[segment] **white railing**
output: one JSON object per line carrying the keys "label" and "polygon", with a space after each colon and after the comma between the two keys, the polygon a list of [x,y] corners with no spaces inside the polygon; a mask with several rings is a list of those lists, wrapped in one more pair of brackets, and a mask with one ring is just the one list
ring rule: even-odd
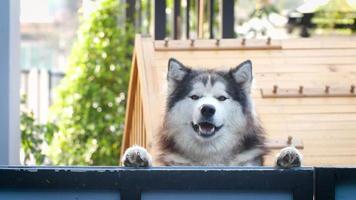
{"label": "white railing", "polygon": [[21,73],[21,88],[20,86],[21,95],[25,95],[27,100],[25,105],[27,109],[31,110],[34,114],[35,117],[38,122],[43,123],[47,121],[49,107],[51,103],[53,90],[57,85],[64,75],[64,73],[58,72],[52,72],[45,69],[34,69],[27,70],[22,70]]}

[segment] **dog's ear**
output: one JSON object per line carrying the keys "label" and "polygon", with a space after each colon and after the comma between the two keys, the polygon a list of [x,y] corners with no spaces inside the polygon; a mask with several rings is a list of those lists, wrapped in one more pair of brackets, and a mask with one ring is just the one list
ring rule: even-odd
{"label": "dog's ear", "polygon": [[232,69],[231,70],[230,72],[236,82],[242,86],[242,88],[249,92],[251,87],[253,78],[252,71],[252,62],[249,60],[247,60],[245,61],[236,67]]}
{"label": "dog's ear", "polygon": [[183,80],[184,77],[190,72],[190,68],[185,67],[184,65],[175,59],[174,58],[170,58],[168,62],[168,67],[167,80],[170,82],[175,82]]}

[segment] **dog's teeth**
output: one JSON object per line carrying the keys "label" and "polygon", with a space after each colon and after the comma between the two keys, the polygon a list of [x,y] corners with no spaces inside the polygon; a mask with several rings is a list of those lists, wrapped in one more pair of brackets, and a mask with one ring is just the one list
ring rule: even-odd
{"label": "dog's teeth", "polygon": [[203,133],[204,134],[210,134],[214,132],[215,131],[215,127],[209,128],[202,128],[200,125],[199,128],[199,132]]}
{"label": "dog's teeth", "polygon": [[203,132],[202,128],[199,126],[199,132]]}

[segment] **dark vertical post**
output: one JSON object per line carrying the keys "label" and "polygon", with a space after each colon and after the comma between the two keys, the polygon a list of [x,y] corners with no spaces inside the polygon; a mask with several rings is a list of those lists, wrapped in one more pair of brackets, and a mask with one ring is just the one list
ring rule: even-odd
{"label": "dark vertical post", "polygon": [[303,184],[302,184],[298,186],[293,189],[293,200],[313,200],[313,197],[314,177],[306,174],[300,174],[300,176],[303,176]]}
{"label": "dark vertical post", "polygon": [[222,2],[221,0],[222,6],[222,38],[234,38],[235,34],[234,33],[234,0],[223,0]]}
{"label": "dark vertical post", "polygon": [[352,20],[354,20],[354,22],[351,26],[352,33],[355,33],[356,31],[356,17]]}
{"label": "dark vertical post", "polygon": [[135,20],[135,24],[136,30],[137,31],[140,33],[144,32],[143,31],[142,22],[142,13],[143,9],[142,11],[143,6],[142,5],[143,1],[137,1],[137,10],[136,12],[138,16],[137,15],[137,20]]}
{"label": "dark vertical post", "polygon": [[301,21],[302,27],[302,29],[300,35],[302,37],[310,37],[309,28],[313,27],[312,26],[312,22],[311,22],[314,15],[313,13],[304,13]]}
{"label": "dark vertical post", "polygon": [[154,11],[155,15],[154,20],[154,32],[155,40],[162,40],[165,38],[166,30],[165,31],[166,23],[166,15],[165,11],[166,7],[166,0],[155,0]]}
{"label": "dark vertical post", "polygon": [[173,27],[173,31],[174,31],[173,35],[174,39],[178,39],[180,37],[181,25],[180,27],[181,23],[180,24],[181,20],[180,13],[181,0],[174,0],[174,12]]}
{"label": "dark vertical post", "polygon": [[126,0],[126,21],[133,24],[134,26],[135,24],[135,2],[137,1],[133,0]]}
{"label": "dark vertical post", "polygon": [[120,193],[121,193],[121,199],[124,200],[140,200],[141,198],[141,192],[137,189],[122,189]]}
{"label": "dark vertical post", "polygon": [[213,26],[214,28],[214,2],[215,2],[214,0],[210,0],[210,11],[209,18],[210,16],[209,21],[209,25],[210,39],[213,39],[214,37]]}
{"label": "dark vertical post", "polygon": [[334,200],[335,198],[335,182],[336,180],[335,169],[329,168],[316,168],[314,174],[315,172],[315,181],[314,179],[315,185],[315,199],[326,200]]}
{"label": "dark vertical post", "polygon": [[191,0],[185,0],[187,1],[186,14],[186,38],[189,39],[190,37],[190,4]]}

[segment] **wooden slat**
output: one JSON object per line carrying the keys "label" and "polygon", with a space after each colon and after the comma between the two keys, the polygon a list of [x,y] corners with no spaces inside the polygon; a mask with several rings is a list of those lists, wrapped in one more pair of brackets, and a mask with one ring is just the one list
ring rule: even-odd
{"label": "wooden slat", "polygon": [[250,57],[257,58],[282,58],[282,57],[286,58],[290,57],[297,58],[322,57],[328,56],[335,57],[356,56],[356,48],[350,49],[346,49],[343,48],[339,49],[322,49],[318,50],[310,49],[302,49],[304,50],[297,49],[283,50],[285,49],[275,50],[267,50],[263,51],[259,50],[241,51],[236,55],[236,51],[226,51],[222,50],[216,51],[217,50],[211,51],[190,51],[188,55],[186,51],[164,51],[156,52],[156,59],[159,60],[163,59],[164,60],[173,55],[178,58],[186,59],[190,60],[196,58],[206,59],[213,58],[225,59],[226,58],[241,58],[245,59]]}
{"label": "wooden slat", "polygon": [[132,133],[133,119],[133,110],[134,104],[132,100],[135,96],[136,95],[137,81],[138,83],[137,76],[137,58],[134,50],[132,61],[130,76],[130,80],[129,85],[127,99],[125,117],[125,123],[124,134],[122,138],[121,150],[121,154],[122,156],[126,148],[128,148],[131,142],[132,134],[136,133]]}
{"label": "wooden slat", "polygon": [[[332,156],[323,156],[317,155],[319,156],[304,156],[303,163],[304,166],[315,166],[316,164],[314,163],[318,163],[317,165],[320,166],[336,166],[334,167],[341,166],[350,166],[350,164],[355,163],[356,163],[356,155]],[[273,166],[275,162],[275,156],[273,155],[271,156],[269,156],[265,157],[265,165],[269,166]]]}
{"label": "wooden slat", "polygon": [[139,133],[138,130],[138,126],[137,122],[138,116],[138,109],[137,102],[139,97],[139,93],[137,91],[136,94],[134,101],[134,106],[135,104],[134,108],[133,113],[134,111],[134,118],[133,118],[135,123],[133,124],[134,128],[135,135],[134,133],[133,135],[133,139],[131,144],[129,145],[131,146],[137,144],[137,137]]}
{"label": "wooden slat", "polygon": [[291,138],[290,142],[288,137],[281,137],[277,139],[273,139],[271,138],[266,141],[266,147],[271,150],[272,149],[279,149],[277,150],[284,148],[284,147],[292,145],[298,149],[302,149],[304,148],[304,144],[303,143],[300,139],[292,138],[291,136],[290,140]]}
{"label": "wooden slat", "polygon": [[[346,65],[354,65],[356,61],[356,57],[352,56],[341,56],[339,57],[330,57],[327,59],[320,57],[315,57],[307,59],[295,58],[291,57],[277,58],[271,58],[267,57],[261,58],[256,58],[252,61],[255,68],[260,66],[261,67],[269,66],[274,65],[322,65],[320,64],[329,65],[337,65],[341,64]],[[186,58],[182,59],[177,57],[175,57],[188,65],[195,66],[200,66],[203,68],[223,68],[227,69],[236,66],[247,59],[253,59],[248,57],[242,58],[235,57],[225,58],[216,58],[212,57],[208,58],[198,58],[200,57],[192,58]],[[166,67],[168,58],[161,60],[156,61],[158,67]]]}
{"label": "wooden slat", "polygon": [[147,143],[150,144],[154,134],[158,131],[159,123],[160,125],[161,121],[156,119],[163,119],[158,116],[153,117],[152,114],[157,112],[151,108],[156,108],[157,97],[156,95],[158,90],[158,86],[157,82],[158,78],[155,70],[152,70],[152,66],[154,66],[154,51],[153,44],[150,38],[142,38],[139,36],[137,36],[135,42],[135,46],[137,50],[137,56],[138,72],[138,76],[140,81],[142,102],[143,106],[143,113],[145,126],[147,133]]}
{"label": "wooden slat", "polygon": [[329,157],[346,156],[356,156],[356,153],[352,153],[356,151],[356,148],[351,147],[339,148],[328,145],[329,146],[317,146],[315,147],[311,146],[307,147],[306,145],[308,144],[305,144],[305,148],[304,150],[301,150],[305,158],[310,157],[326,157],[331,156]]}
{"label": "wooden slat", "polygon": [[345,38],[339,38],[335,37],[331,38],[311,38],[301,39],[279,40],[272,40],[270,44],[268,45],[266,40],[248,39],[245,43],[241,43],[242,39],[227,39],[221,40],[218,47],[215,40],[196,40],[194,48],[190,46],[190,41],[178,40],[170,40],[168,46],[164,45],[164,41],[160,40],[154,42],[156,52],[157,51],[185,51],[208,50],[255,50],[282,49],[286,50],[291,49],[335,49],[349,49],[356,48],[356,41],[354,37]]}
{"label": "wooden slat", "polygon": [[314,130],[332,130],[336,131],[341,129],[344,130],[356,130],[356,123],[353,122],[355,121],[347,122],[343,122],[345,121],[339,122],[335,122],[331,121],[327,122],[323,122],[313,121],[314,122],[309,122],[289,123],[265,123],[264,126],[267,130],[272,130],[270,131],[277,130],[284,130],[288,131],[301,130],[305,131]]}
{"label": "wooden slat", "polygon": [[259,97],[255,97],[257,98],[254,98],[254,104],[258,106],[269,105],[274,105],[272,104],[279,105],[289,106],[294,105],[315,105],[313,106],[322,105],[352,105],[356,104],[356,103],[355,99],[351,98],[338,97],[334,98],[306,98],[276,99],[267,99]]}
{"label": "wooden slat", "polygon": [[[281,64],[270,64],[266,63],[262,65],[257,65],[253,64],[254,74],[271,74],[288,73],[292,74],[297,73],[334,73],[332,72],[341,73],[351,73],[349,72],[356,73],[356,64],[328,64],[326,63],[322,64],[302,64],[304,65],[296,64],[287,64],[289,65]],[[217,69],[227,69],[231,68],[237,64],[236,60],[234,63],[228,64],[224,64],[224,67],[220,62],[219,66],[208,63],[204,66],[196,67],[194,68],[202,69],[206,68]],[[166,72],[168,56],[167,59],[160,61],[160,65],[159,65],[157,70],[164,72]],[[197,57],[196,59],[202,59]],[[181,61],[184,62],[184,60]]]}
{"label": "wooden slat", "polygon": [[168,41],[168,45],[165,44],[165,41],[155,41],[155,50],[158,51],[201,51],[232,50],[271,50],[275,49],[276,50],[281,49],[280,42],[274,42],[270,45],[266,46],[266,41],[256,40],[247,44],[243,44],[242,39],[236,39],[227,41],[223,40],[217,46],[216,40],[195,40],[193,46],[190,40],[182,40],[184,41],[172,40]]}
{"label": "wooden slat", "polygon": [[[136,117],[137,123],[136,122],[137,126],[137,130],[138,134],[136,134],[137,138],[136,140],[136,144],[142,146],[141,142],[142,128],[142,124],[141,117],[143,112],[141,108],[141,97],[142,96],[138,95],[136,102],[137,110],[137,119]],[[140,87],[138,87],[137,94],[139,94],[141,93],[141,89],[139,84],[138,86]]]}
{"label": "wooden slat", "polygon": [[341,105],[329,106],[331,105],[326,106],[322,105],[318,106],[307,106],[303,105],[289,106],[272,105],[268,106],[261,106],[256,108],[258,113],[261,114],[282,114],[291,113],[291,114],[314,113],[356,113],[356,105]]}
{"label": "wooden slat", "polygon": [[[305,88],[302,86],[298,88],[286,89],[279,89],[276,85],[275,89],[263,89],[263,87],[260,91],[263,98],[317,98],[323,98],[342,97],[346,98],[345,97],[349,98],[356,97],[356,93],[355,91],[351,92],[350,87],[338,88],[330,88],[330,86],[325,86],[325,88]],[[356,86],[352,86],[353,88]]]}

